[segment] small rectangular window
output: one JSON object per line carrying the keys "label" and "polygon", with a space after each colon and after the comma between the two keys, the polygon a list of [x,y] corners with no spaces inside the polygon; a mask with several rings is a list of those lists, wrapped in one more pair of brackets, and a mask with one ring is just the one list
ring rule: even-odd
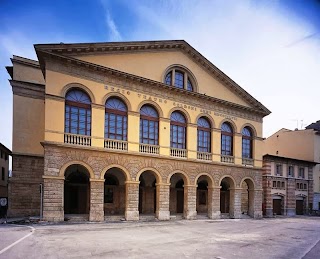
{"label": "small rectangular window", "polygon": [[305,168],[301,168],[303,167],[299,168],[299,178],[305,178]]}
{"label": "small rectangular window", "polygon": [[292,166],[288,166],[288,177],[294,177],[294,167]]}
{"label": "small rectangular window", "polygon": [[1,176],[2,181],[5,181],[5,169],[6,168],[2,167],[2,178]]}
{"label": "small rectangular window", "polygon": [[296,189],[299,189],[299,183],[296,184]]}
{"label": "small rectangular window", "polygon": [[281,188],[285,188],[285,183],[283,182],[281,182]]}
{"label": "small rectangular window", "polygon": [[282,176],[282,165],[281,164],[277,164],[276,167],[276,175],[278,176]]}
{"label": "small rectangular window", "polygon": [[276,188],[276,181],[273,181],[273,188]]}
{"label": "small rectangular window", "polygon": [[307,190],[307,186],[308,185],[304,184],[304,189]]}

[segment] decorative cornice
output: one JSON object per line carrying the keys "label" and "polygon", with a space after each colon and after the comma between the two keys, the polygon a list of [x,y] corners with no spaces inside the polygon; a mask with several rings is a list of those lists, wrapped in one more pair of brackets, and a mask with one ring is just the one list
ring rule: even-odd
{"label": "decorative cornice", "polygon": [[10,83],[12,87],[13,94],[16,95],[32,98],[39,99],[44,99],[45,95],[45,86],[41,84],[32,83],[13,80],[9,80]]}
{"label": "decorative cornice", "polygon": [[[161,51],[180,50],[186,54],[198,64],[208,71],[218,80],[231,90],[233,92],[240,96],[250,104],[258,111],[265,116],[271,113],[270,111],[253,97],[230,78],[220,70],[184,40],[172,40],[168,41],[151,41],[129,42],[105,43],[94,43],[86,44],[88,43],[72,44],[44,44],[34,45],[42,68],[44,71],[45,64],[43,54],[55,55],[73,59],[69,56],[76,55],[91,55],[96,52],[111,53],[115,52],[120,53],[148,51]],[[91,63],[88,62],[83,62],[87,65]]]}

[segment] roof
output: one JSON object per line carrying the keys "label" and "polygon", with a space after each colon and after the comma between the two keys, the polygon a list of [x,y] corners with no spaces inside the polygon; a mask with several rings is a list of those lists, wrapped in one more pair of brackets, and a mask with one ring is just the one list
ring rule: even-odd
{"label": "roof", "polygon": [[312,165],[320,164],[320,163],[312,161],[307,160],[303,160],[295,158],[289,157],[278,156],[269,154],[265,154],[264,156],[263,154],[263,158],[267,157],[274,158],[282,159],[291,160],[301,163],[301,162],[305,163],[314,164]]}
{"label": "roof", "polygon": [[5,150],[7,154],[11,155],[12,154],[11,150],[10,150],[5,146],[1,143],[0,144],[0,148],[1,150]]}
{"label": "roof", "polygon": [[[74,43],[68,44],[61,43],[59,44],[36,44],[34,45],[43,74],[45,75],[45,58],[46,56],[63,58],[72,61],[72,56],[79,55],[91,55],[94,53],[113,53],[118,52],[122,53],[136,51],[134,52],[152,51],[175,50],[181,51],[183,52],[214,76],[217,80],[221,81],[225,86],[245,100],[257,110],[265,116],[271,113],[268,109],[242,88],[207,59],[184,40],[164,40],[160,41],[141,41],[119,42]],[[87,67],[91,65],[99,69],[112,69],[99,65],[99,67],[95,64],[76,59],[78,65],[84,64]],[[131,78],[138,77],[127,73],[125,73]],[[122,72],[113,69],[113,71]]]}
{"label": "roof", "polygon": [[318,131],[320,131],[320,120],[319,120],[314,123],[312,123],[305,128],[307,129],[312,129]]}

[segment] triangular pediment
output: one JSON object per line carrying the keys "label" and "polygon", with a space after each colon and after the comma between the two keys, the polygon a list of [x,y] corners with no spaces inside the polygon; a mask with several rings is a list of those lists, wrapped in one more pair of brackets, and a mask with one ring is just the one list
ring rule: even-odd
{"label": "triangular pediment", "polygon": [[265,115],[271,112],[250,95],[187,43],[184,41],[179,40],[177,41],[157,41],[133,42],[78,44],[53,44],[35,45],[38,56],[41,64],[41,52],[45,52],[70,58],[123,72],[132,75],[163,83],[166,71],[169,67],[174,65],[183,67],[188,69],[195,79],[196,85],[195,89],[200,94],[209,96],[239,105],[258,110]]}

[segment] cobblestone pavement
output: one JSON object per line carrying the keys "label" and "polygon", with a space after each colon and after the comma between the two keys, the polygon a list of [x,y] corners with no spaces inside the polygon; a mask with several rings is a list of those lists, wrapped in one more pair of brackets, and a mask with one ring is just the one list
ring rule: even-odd
{"label": "cobblestone pavement", "polygon": [[[261,259],[268,258],[319,258],[320,244],[320,217],[298,217],[296,218],[284,218],[253,220],[249,219],[235,220],[228,219],[222,220],[199,220],[189,221],[185,220],[164,222],[137,222],[61,224],[40,224],[24,226],[0,225],[0,258],[89,258],[204,258],[257,258]],[[25,238],[13,246],[8,247],[21,238]]]}

